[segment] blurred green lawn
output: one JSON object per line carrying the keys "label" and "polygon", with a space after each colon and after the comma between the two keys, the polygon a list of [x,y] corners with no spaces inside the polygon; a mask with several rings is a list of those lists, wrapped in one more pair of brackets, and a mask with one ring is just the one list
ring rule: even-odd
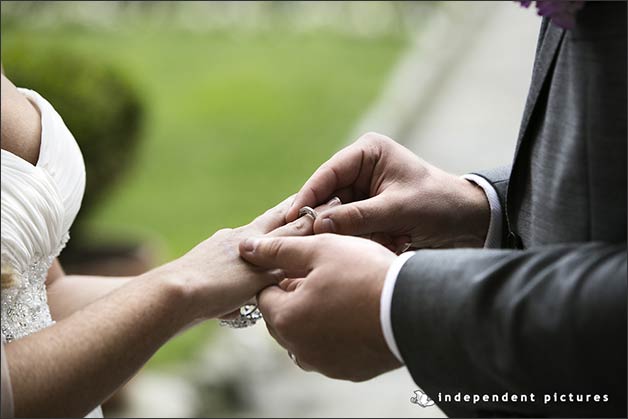
{"label": "blurred green lawn", "polygon": [[[2,32],[2,43],[7,45],[19,38],[27,38],[43,48],[53,43],[105,58],[121,68],[138,87],[145,103],[147,117],[136,164],[90,220],[96,238],[131,237],[159,244],[161,262],[179,256],[218,229],[242,225],[298,189],[319,164],[352,139],[347,137],[353,125],[375,98],[405,43],[400,37],[360,38],[322,32],[299,34],[278,30],[271,32],[218,32],[202,34],[170,30],[77,31],[67,28],[48,32]],[[159,366],[193,355],[195,347],[216,327],[213,321],[179,336],[161,350],[150,363]]]}

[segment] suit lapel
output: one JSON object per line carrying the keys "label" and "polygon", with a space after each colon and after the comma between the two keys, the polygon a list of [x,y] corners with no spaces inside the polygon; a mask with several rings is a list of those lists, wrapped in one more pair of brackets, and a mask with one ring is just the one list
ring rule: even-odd
{"label": "suit lapel", "polygon": [[551,80],[548,80],[559,46],[564,35],[564,30],[550,24],[548,19],[544,19],[541,28],[534,65],[531,84],[521,123],[512,170],[507,192],[505,215],[508,232],[508,247],[522,248],[523,244],[513,225],[513,210],[519,204],[512,202],[516,195],[513,191],[519,187],[518,183],[523,182],[526,176],[519,172],[518,168],[526,158],[522,146],[532,141],[527,134],[529,123],[537,104],[540,95],[543,89]]}
{"label": "suit lapel", "polygon": [[526,133],[530,119],[537,102],[540,93],[545,83],[560,43],[564,34],[564,30],[550,24],[548,19],[544,19],[541,29],[541,36],[539,40],[539,46],[537,50],[537,56],[535,60],[534,65],[531,84],[523,115],[518,137],[517,148],[517,152]]}

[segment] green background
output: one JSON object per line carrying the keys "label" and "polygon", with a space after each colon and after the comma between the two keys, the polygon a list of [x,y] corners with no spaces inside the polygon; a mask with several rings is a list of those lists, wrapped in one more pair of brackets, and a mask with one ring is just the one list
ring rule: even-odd
{"label": "green background", "polygon": [[[39,30],[11,25],[8,30],[2,27],[2,49],[14,49],[26,45],[42,54],[54,53],[56,45],[107,62],[121,71],[137,88],[145,109],[145,119],[136,161],[103,203],[88,219],[93,241],[128,239],[146,241],[157,250],[159,263],[181,255],[220,228],[242,225],[296,191],[316,168],[336,151],[354,139],[347,137],[357,120],[375,99],[406,42],[401,36],[359,37],[327,31],[300,33],[279,28],[271,31],[214,31],[200,33],[169,28],[131,28],[112,31],[67,27]],[[161,349],[151,362],[151,366],[162,366],[193,355],[200,341],[211,335],[215,321],[186,332]],[[6,72],[10,78],[11,62],[3,62]]]}

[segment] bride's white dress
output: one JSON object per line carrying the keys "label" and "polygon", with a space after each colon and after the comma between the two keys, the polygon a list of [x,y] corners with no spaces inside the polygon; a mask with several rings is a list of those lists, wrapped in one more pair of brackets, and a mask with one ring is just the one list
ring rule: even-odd
{"label": "bride's white dress", "polygon": [[[41,142],[38,162],[33,165],[7,150],[1,149],[1,262],[3,271],[13,271],[15,280],[10,288],[2,289],[1,298],[1,333],[3,342],[10,342],[38,331],[53,324],[48,304],[45,283],[48,270],[69,239],[69,230],[80,208],[85,188],[85,167],[79,147],[59,115],[45,99],[32,90],[18,89],[39,109],[41,117]],[[102,417],[101,409],[97,408],[87,417]]]}

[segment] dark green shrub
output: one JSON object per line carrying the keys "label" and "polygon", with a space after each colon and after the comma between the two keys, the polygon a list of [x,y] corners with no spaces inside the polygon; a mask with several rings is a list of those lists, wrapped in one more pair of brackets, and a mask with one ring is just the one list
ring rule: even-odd
{"label": "dark green shrub", "polygon": [[60,48],[42,48],[23,43],[18,43],[2,50],[2,59],[6,75],[16,86],[29,88],[38,92],[54,106],[80,145],[84,157],[87,174],[87,186],[81,210],[72,229],[73,245],[80,245],[85,234],[85,220],[91,210],[106,197],[108,192],[129,166],[135,157],[143,112],[139,96],[120,72],[103,62]]}

